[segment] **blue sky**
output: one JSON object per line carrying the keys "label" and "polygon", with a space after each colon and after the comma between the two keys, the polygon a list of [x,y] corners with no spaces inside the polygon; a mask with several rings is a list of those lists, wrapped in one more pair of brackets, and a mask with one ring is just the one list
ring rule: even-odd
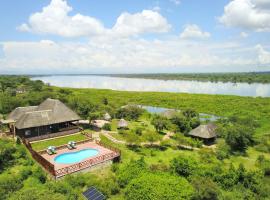
{"label": "blue sky", "polygon": [[132,73],[137,72],[141,73],[160,72],[198,72],[255,71],[263,71],[270,70],[270,0],[206,0],[202,1],[194,0],[136,0],[93,1],[85,0],[28,0],[20,1],[10,0],[0,2],[0,56],[0,73],[120,73]]}

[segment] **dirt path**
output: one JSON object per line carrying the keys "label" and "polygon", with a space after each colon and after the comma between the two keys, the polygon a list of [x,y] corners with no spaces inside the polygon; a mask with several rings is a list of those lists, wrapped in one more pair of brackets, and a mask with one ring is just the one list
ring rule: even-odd
{"label": "dirt path", "polygon": [[[125,141],[121,140],[119,140],[115,138],[111,135],[109,134],[111,133],[115,133],[117,132],[101,131],[100,134],[104,135],[106,138],[113,142],[117,144],[129,144]],[[161,142],[159,141],[157,141],[152,143],[148,142],[143,142],[139,144],[143,146],[149,145],[151,146],[152,145],[160,145]],[[167,133],[162,139],[163,141],[169,139],[171,139],[169,138],[175,134],[176,133],[171,132],[167,132]],[[180,145],[178,146],[184,149],[195,150],[199,150],[199,148],[197,148],[185,145]]]}

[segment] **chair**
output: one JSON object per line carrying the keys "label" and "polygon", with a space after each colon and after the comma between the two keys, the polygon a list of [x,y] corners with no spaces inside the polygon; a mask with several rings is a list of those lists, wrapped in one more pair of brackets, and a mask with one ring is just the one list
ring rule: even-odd
{"label": "chair", "polygon": [[75,149],[76,147],[76,142],[72,141],[68,142],[67,146],[69,150]]}
{"label": "chair", "polygon": [[54,146],[49,146],[47,149],[47,153],[50,155],[56,154],[56,150]]}

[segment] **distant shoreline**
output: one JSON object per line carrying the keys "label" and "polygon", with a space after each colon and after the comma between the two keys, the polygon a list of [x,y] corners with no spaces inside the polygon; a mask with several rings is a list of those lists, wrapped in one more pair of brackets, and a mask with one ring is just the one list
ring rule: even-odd
{"label": "distant shoreline", "polygon": [[197,81],[207,82],[240,83],[270,83],[270,72],[243,72],[235,73],[230,72],[226,73],[157,73],[133,74],[61,74],[33,75],[29,75],[27,76],[34,77],[59,76],[105,76],[109,77],[130,78],[153,79],[156,80],[174,80]]}

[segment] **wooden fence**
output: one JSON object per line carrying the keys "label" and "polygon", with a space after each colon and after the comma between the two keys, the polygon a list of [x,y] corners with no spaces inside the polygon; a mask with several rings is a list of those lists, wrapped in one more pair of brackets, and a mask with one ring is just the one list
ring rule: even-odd
{"label": "wooden fence", "polygon": [[82,130],[78,127],[73,127],[71,128],[70,126],[69,130],[62,131],[55,133],[47,134],[40,136],[33,137],[26,139],[31,142],[35,141],[40,140],[48,139],[61,136],[69,135],[75,133],[79,132]]}
{"label": "wooden fence", "polygon": [[55,176],[58,178],[68,174],[76,172],[90,167],[98,164],[103,163],[110,160],[114,160],[116,158],[120,156],[120,154],[116,152],[113,152],[103,155],[92,158],[89,159],[81,162],[56,170],[55,171]]}
{"label": "wooden fence", "polygon": [[51,174],[54,176],[55,176],[55,172],[54,165],[47,160],[43,157],[37,152],[33,150],[31,145],[29,141],[23,138],[21,138],[21,139],[23,143],[29,151],[34,159],[46,170]]}
{"label": "wooden fence", "polygon": [[[43,153],[46,153],[46,150],[44,150],[37,152],[36,151],[32,149],[31,143],[27,140],[23,138],[21,139],[23,143],[27,148],[31,154],[34,159],[46,170],[52,175],[56,178],[62,177],[62,176],[82,170],[93,166],[99,164],[103,163],[107,161],[111,160],[115,161],[116,157],[118,161],[121,155],[121,151],[113,147],[106,145],[101,142],[95,142],[99,145],[111,150],[112,152],[92,158],[90,158],[84,161],[56,170],[53,164],[51,163],[43,157],[42,156]],[[77,142],[77,144],[81,144],[86,143],[92,141],[92,138],[90,138],[85,140]],[[57,150],[67,148],[65,144],[60,146],[56,147]]]}

